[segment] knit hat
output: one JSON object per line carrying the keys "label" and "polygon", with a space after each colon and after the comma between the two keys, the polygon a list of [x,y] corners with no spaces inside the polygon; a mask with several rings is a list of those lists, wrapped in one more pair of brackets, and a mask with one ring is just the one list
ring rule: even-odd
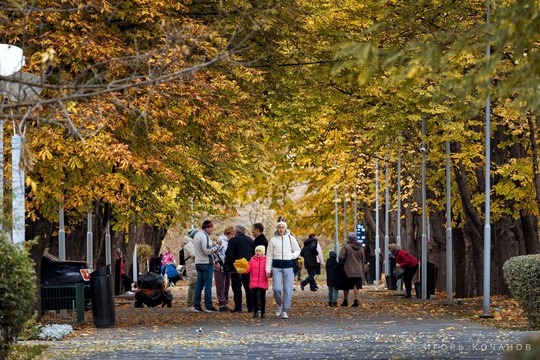
{"label": "knit hat", "polygon": [[212,222],[209,220],[205,220],[202,225],[202,229],[204,229],[209,228],[214,226]]}
{"label": "knit hat", "polygon": [[347,235],[348,240],[352,241],[356,241],[358,240],[357,235],[353,232],[349,232]]}
{"label": "knit hat", "polygon": [[286,229],[287,227],[287,223],[283,220],[281,220],[277,222],[277,226],[282,225],[284,225]]}
{"label": "knit hat", "polygon": [[264,245],[259,245],[255,247],[255,253],[258,250],[260,250],[264,256],[265,252],[265,249]]}
{"label": "knit hat", "polygon": [[194,237],[198,231],[199,230],[197,230],[193,228],[194,229],[190,229],[188,232],[189,238],[190,236],[193,240],[194,238]]}

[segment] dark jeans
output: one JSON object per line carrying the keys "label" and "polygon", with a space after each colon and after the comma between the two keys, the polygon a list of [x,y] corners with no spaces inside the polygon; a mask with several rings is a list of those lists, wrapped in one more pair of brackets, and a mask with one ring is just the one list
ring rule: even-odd
{"label": "dark jeans", "polygon": [[124,291],[131,291],[132,289],[132,279],[126,274],[122,274],[121,277],[123,283]]}
{"label": "dark jeans", "polygon": [[[253,288],[252,290],[251,288],[253,300],[252,303],[255,304],[259,304],[260,306],[261,315],[265,314],[266,301],[265,300],[266,289],[258,288]],[[253,312],[257,312],[257,309],[254,309]]]}
{"label": "dark jeans", "polygon": [[244,287],[248,312],[252,312],[254,308],[252,300],[252,292],[249,286],[250,278],[250,274],[245,274],[231,273],[231,282],[233,294],[234,304],[234,309],[238,311],[242,311],[242,287]]}
{"label": "dark jeans", "polygon": [[405,268],[402,279],[405,286],[407,296],[411,296],[412,286],[412,279],[414,276],[418,268],[418,265],[415,266],[411,268]]}
{"label": "dark jeans", "polygon": [[197,280],[194,301],[194,307],[200,310],[201,306],[201,294],[204,287],[204,300],[206,309],[213,308],[212,295],[213,264],[196,264]]}
{"label": "dark jeans", "polygon": [[306,269],[308,273],[308,277],[301,282],[301,286],[306,286],[309,282],[310,286],[310,289],[313,290],[317,287],[317,285],[314,279],[314,277],[317,273],[317,267],[306,267]]}

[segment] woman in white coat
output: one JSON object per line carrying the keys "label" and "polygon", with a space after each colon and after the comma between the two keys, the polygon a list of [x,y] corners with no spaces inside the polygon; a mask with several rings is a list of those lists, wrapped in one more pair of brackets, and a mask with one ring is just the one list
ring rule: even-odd
{"label": "woman in white coat", "polygon": [[301,250],[296,239],[287,228],[286,222],[281,219],[277,224],[277,230],[268,243],[266,265],[266,275],[268,278],[273,277],[273,291],[274,297],[278,306],[276,312],[276,316],[281,316],[285,319],[289,318],[287,313],[291,307],[294,284],[293,260],[299,257]]}

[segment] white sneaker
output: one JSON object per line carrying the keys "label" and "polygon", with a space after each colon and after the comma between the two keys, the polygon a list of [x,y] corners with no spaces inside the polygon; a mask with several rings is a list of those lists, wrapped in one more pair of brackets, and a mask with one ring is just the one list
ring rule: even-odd
{"label": "white sneaker", "polygon": [[279,305],[277,308],[276,312],[276,316],[280,316],[282,313],[282,307],[283,309],[282,305]]}
{"label": "white sneaker", "polygon": [[195,308],[193,307],[187,307],[186,310],[188,312],[195,312]]}
{"label": "white sneaker", "polygon": [[282,314],[283,319],[288,319],[288,314],[285,312],[283,312],[283,316]]}
{"label": "white sneaker", "polygon": [[125,294],[126,295],[134,295],[134,292],[130,291],[126,291]]}

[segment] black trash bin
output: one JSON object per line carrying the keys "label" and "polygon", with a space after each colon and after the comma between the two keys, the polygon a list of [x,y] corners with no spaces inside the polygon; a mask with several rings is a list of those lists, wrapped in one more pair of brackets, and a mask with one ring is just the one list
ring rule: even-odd
{"label": "black trash bin", "polygon": [[367,283],[369,284],[373,284],[376,275],[375,274],[375,256],[370,256],[368,261],[369,263],[369,267],[367,277]]}
{"label": "black trash bin", "polygon": [[116,324],[115,307],[113,285],[111,273],[111,265],[106,266],[98,269],[90,274],[90,281],[92,305],[93,321],[95,327],[114,327]]}
{"label": "black trash bin", "polygon": [[397,290],[397,280],[394,275],[393,272],[394,267],[396,263],[395,257],[391,256],[389,261],[390,265],[390,272],[389,274],[385,274],[385,278],[388,290]]}
{"label": "black trash bin", "polygon": [[[435,295],[436,283],[437,278],[438,274],[438,267],[436,267],[434,263],[427,262],[427,271],[426,275],[427,279],[427,299],[429,299],[431,295]],[[422,298],[422,292],[421,281],[414,283],[417,298]],[[420,274],[420,280],[421,278],[421,272]]]}

